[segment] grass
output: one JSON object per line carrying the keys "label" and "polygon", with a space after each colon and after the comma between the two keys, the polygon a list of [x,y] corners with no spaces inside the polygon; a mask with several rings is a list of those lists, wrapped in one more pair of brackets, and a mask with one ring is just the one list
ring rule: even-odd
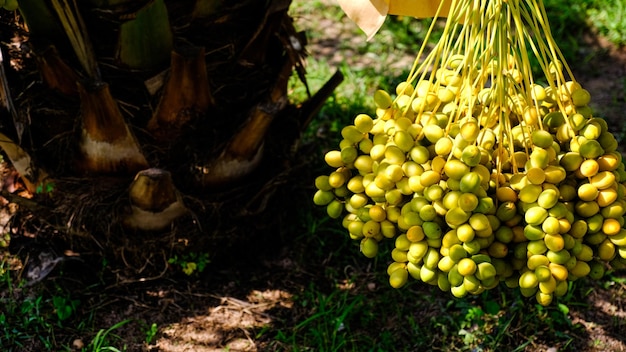
{"label": "grass", "polygon": [[114,334],[114,331],[118,329],[131,322],[132,320],[128,319],[117,323],[110,327],[106,329],[100,329],[94,337],[91,342],[87,347],[86,351],[95,352],[104,351],[119,352],[127,349],[124,345],[121,350],[117,348],[110,345],[111,340],[120,340],[120,338]]}
{"label": "grass", "polygon": [[610,41],[618,46],[622,46],[626,45],[626,24],[623,19],[626,14],[626,5],[623,1],[601,0],[591,0],[587,12],[589,20],[600,34],[604,36]]}
{"label": "grass", "polygon": [[[55,323],[58,323],[53,314],[53,305],[45,300],[43,295],[36,295],[28,297],[21,297],[22,288],[20,283],[15,283],[12,278],[10,270],[2,270],[3,272],[0,278],[0,282],[5,293],[0,299],[0,304],[4,308],[0,314],[0,324],[3,332],[0,336],[0,346],[14,346],[18,349],[23,343],[33,339],[38,340],[43,348],[50,349],[55,345],[54,330]],[[2,261],[2,267],[6,266],[6,262]]]}
{"label": "grass", "polygon": [[[91,311],[85,312],[80,309],[81,301],[58,285],[54,293],[47,292],[40,287],[27,287],[21,282],[15,281],[9,270],[1,270],[0,286],[3,293],[0,297],[0,304],[2,308],[0,315],[0,346],[4,347],[3,351],[18,351],[35,346],[41,350],[70,351],[73,341],[58,340],[58,332],[62,332],[63,339],[67,339],[68,334],[74,336],[89,335],[93,325],[92,319],[95,312]],[[123,342],[112,332],[131,321],[125,320],[108,328],[97,331],[89,343],[80,350],[89,352],[104,351],[120,351],[117,346],[121,346],[123,351]],[[151,331],[148,328],[146,338],[153,338],[155,334],[149,335]],[[6,261],[2,261],[2,266],[6,265]]]}

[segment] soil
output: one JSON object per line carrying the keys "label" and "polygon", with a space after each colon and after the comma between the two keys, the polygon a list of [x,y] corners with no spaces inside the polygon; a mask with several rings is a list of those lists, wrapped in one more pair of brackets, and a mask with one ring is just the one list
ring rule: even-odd
{"label": "soil", "polygon": [[[247,240],[227,243],[214,255],[203,273],[190,276],[169,270],[166,264],[162,275],[124,279],[115,273],[106,278],[89,277],[99,271],[88,265],[107,265],[103,263],[66,262],[49,276],[43,284],[22,289],[13,294],[23,297],[43,292],[51,295],[59,286],[82,292],[80,297],[86,304],[80,307],[80,314],[95,312],[94,326],[109,327],[127,319],[134,320],[114,332],[125,342],[128,351],[249,351],[288,350],[290,346],[284,346],[270,339],[280,330],[292,328],[309,317],[311,309],[294,303],[295,298],[313,282],[325,283],[327,262],[306,262],[309,243],[299,243],[292,240],[295,235],[281,231],[281,223],[298,214],[291,200],[308,198],[312,192],[309,181],[315,177],[306,165],[310,160],[306,157],[289,165],[288,172],[255,184],[260,212],[255,216],[237,218],[238,229],[221,227],[220,238],[228,237],[232,231],[250,233]],[[592,33],[587,33],[584,49],[580,53],[581,61],[572,63],[576,77],[593,95],[594,108],[608,120],[617,137],[624,135],[622,117],[626,94],[626,48],[617,49]],[[626,316],[625,284],[617,283],[609,289],[595,288],[587,300],[593,304],[587,309],[577,310],[574,306],[570,313],[573,323],[582,325],[585,334],[565,349],[580,351],[626,351],[626,338],[623,333]],[[367,55],[363,58],[354,53],[342,52],[338,45],[351,40],[359,40],[340,27],[352,25],[345,20],[323,22],[327,29],[327,37],[313,39],[307,46],[313,60],[327,60],[332,65],[347,59],[351,64],[367,65]],[[374,295],[379,288],[373,283],[365,261],[355,264],[357,274],[358,282],[345,285],[345,289],[354,294]],[[78,347],[87,344],[92,337],[77,335],[59,336],[60,342]],[[549,344],[549,335],[528,346],[527,351],[556,351],[557,347]],[[159,329],[158,334],[149,343],[145,343],[146,331],[153,322]],[[319,159],[314,148],[304,146],[299,154]],[[425,307],[423,311],[414,312],[417,319],[428,319],[430,314],[438,314]],[[427,287],[414,289],[438,299],[435,291]],[[254,213],[254,208],[242,202],[242,212]],[[36,340],[26,350],[43,350]],[[412,62],[412,57],[393,59],[397,62]],[[275,226],[276,237],[272,237],[272,229],[267,226]],[[330,288],[333,283],[327,283],[319,286]]]}
{"label": "soil", "polygon": [[[626,98],[626,47],[617,48],[605,39],[591,32],[587,32],[583,39],[585,45],[581,47],[579,54],[580,59],[570,64],[576,78],[588,91],[592,92],[592,106],[597,115],[606,119],[609,123],[610,128],[619,142],[623,142],[625,129],[623,109]],[[623,152],[624,148],[623,143],[620,143]]]}

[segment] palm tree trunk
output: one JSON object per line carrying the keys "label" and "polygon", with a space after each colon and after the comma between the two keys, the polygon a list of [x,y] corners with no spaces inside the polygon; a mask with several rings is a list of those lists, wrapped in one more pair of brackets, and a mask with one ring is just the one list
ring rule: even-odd
{"label": "palm tree trunk", "polygon": [[[18,116],[28,116],[29,124],[23,126],[26,142],[12,140],[18,121],[2,121],[0,143],[24,180],[35,202],[41,201],[56,214],[45,220],[75,243],[77,232],[93,234],[94,243],[84,244],[88,251],[112,253],[119,260],[125,250],[136,250],[135,263],[159,263],[152,248],[146,248],[145,238],[159,241],[160,248],[179,248],[187,243],[176,230],[180,225],[193,243],[210,240],[208,234],[219,232],[222,211],[233,217],[244,212],[233,207],[246,203],[247,192],[257,194],[265,181],[250,185],[242,181],[256,170],[275,172],[263,165],[288,165],[277,160],[289,156],[264,153],[277,146],[282,150],[289,149],[303,128],[342,79],[336,74],[324,88],[298,109],[289,103],[287,87],[295,69],[304,82],[304,38],[295,29],[287,11],[292,0],[243,0],[235,2],[210,0],[20,0],[24,31],[30,30],[29,39],[37,67],[27,67],[25,73],[39,71],[39,76],[31,74],[15,75],[28,81],[5,86],[4,105],[14,102]],[[55,192],[44,198],[35,194],[52,177],[56,183]],[[287,111],[297,117],[285,124],[275,118],[286,116]],[[14,87],[30,87],[16,98]],[[49,168],[44,171],[35,163],[43,159]],[[218,204],[227,198],[228,205]]]}

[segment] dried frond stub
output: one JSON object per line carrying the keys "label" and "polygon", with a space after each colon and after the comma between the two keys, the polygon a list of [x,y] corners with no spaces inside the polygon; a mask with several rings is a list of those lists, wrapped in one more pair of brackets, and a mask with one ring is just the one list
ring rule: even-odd
{"label": "dried frond stub", "polygon": [[88,173],[132,173],[148,168],[148,164],[134,136],[130,130],[109,90],[108,85],[104,83],[96,83],[89,88],[79,84],[79,94],[81,101],[81,111],[82,123],[80,149],[83,158],[79,160],[78,169]]}
{"label": "dried frond stub", "polygon": [[170,226],[174,220],[187,213],[188,211],[183,202],[182,197],[179,192],[175,187],[170,173],[164,170],[155,168],[139,171],[130,187],[129,194],[131,205],[131,214],[125,218],[124,225],[130,228],[135,229],[149,231],[155,231],[162,230]]}

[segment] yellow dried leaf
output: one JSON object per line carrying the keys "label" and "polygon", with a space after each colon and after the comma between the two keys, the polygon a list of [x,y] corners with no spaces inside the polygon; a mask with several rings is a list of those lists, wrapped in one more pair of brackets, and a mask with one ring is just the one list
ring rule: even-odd
{"label": "yellow dried leaf", "polygon": [[357,24],[362,31],[366,34],[367,40],[371,39],[383,24],[389,9],[389,5],[387,1],[383,0],[338,0],[339,4],[348,17]]}

